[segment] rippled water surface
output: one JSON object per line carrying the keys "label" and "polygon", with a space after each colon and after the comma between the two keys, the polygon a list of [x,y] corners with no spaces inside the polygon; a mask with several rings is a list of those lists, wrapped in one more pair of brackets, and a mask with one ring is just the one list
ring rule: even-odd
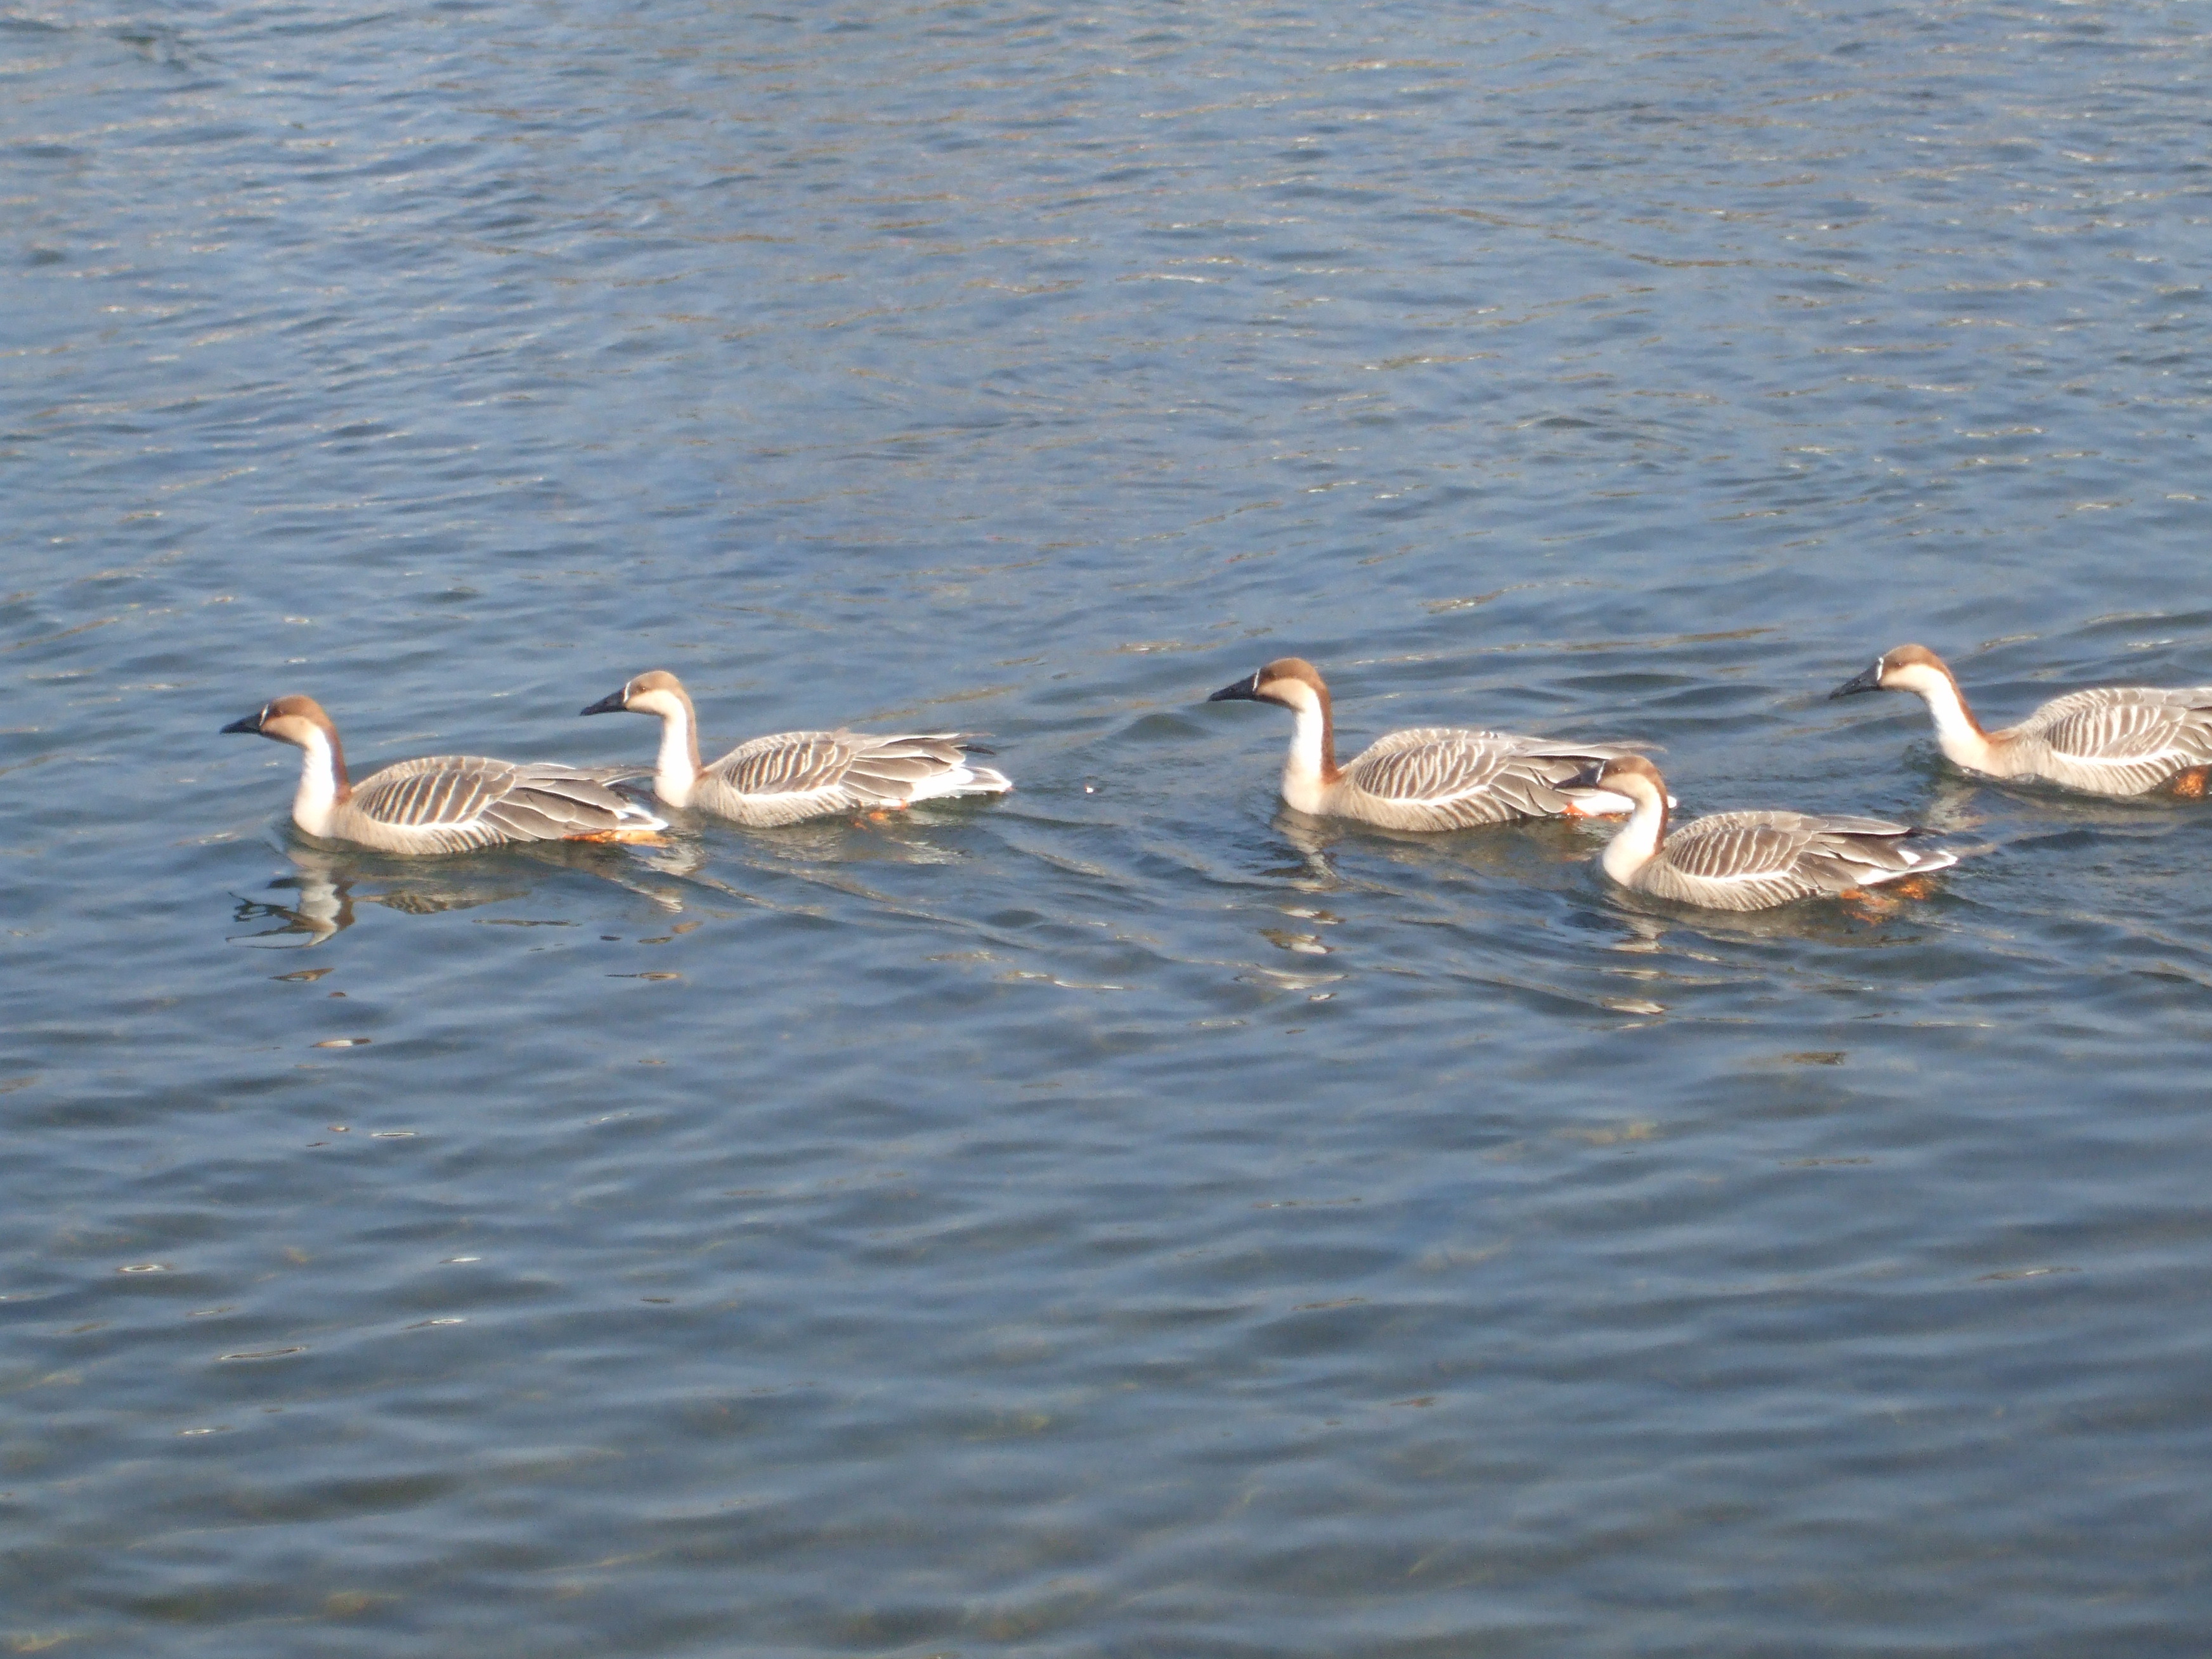
{"label": "rippled water surface", "polygon": [[[897,6],[27,4],[0,15],[0,874],[9,1016],[0,1073],[0,1635],[15,1651],[511,1655],[2190,1654],[2212,1624],[2212,1140],[2203,1079],[2212,1017],[2212,817],[1975,784],[1938,762],[1917,702],[1823,694],[1905,640],[1944,650],[1993,720],[2078,684],[2212,682],[2206,502],[2212,134],[2203,9],[2177,6]],[[1274,799],[1286,719],[1205,694],[1292,651],[1329,672],[1346,738],[1440,720],[1654,743],[1686,811],[1779,804],[1924,821],[1974,854],[1927,899],[1710,921],[1607,890],[1573,826],[1402,838],[1298,818]],[[988,732],[1014,795],[765,833],[686,822],[669,844],[399,861],[309,847],[285,819],[296,755],[217,728],[285,691],[326,703],[357,767],[441,750],[611,763],[651,751],[648,724],[574,713],[647,667],[686,678],[710,741],[840,721]]]}

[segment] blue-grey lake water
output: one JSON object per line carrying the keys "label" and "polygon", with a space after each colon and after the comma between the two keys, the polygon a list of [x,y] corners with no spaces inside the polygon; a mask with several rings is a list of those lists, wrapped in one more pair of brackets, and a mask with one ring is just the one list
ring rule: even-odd
{"label": "blue-grey lake water", "polygon": [[[0,14],[0,1641],[12,1652],[277,1656],[2197,1655],[2212,1626],[2212,812],[1976,783],[1942,763],[1917,701],[1824,694],[1907,640],[1943,651],[1992,725],[2078,684],[2212,683],[2212,36],[2189,4],[831,4],[773,10],[666,0],[402,6],[25,0]],[[1773,805],[1905,817],[1970,854],[1925,898],[1710,919],[1609,890],[1571,824],[1411,838],[1297,817],[1275,798],[1288,718],[1205,694],[1291,653],[1328,672],[1348,748],[1398,726],[1451,722],[1651,744],[1686,812]],[[410,863],[307,845],[287,821],[297,752],[217,729],[281,693],[320,698],[362,772],[421,752],[617,763],[652,753],[651,724],[575,713],[650,667],[686,678],[708,743],[836,723],[986,732],[1013,795],[761,833],[685,819],[665,847],[532,849]]]}

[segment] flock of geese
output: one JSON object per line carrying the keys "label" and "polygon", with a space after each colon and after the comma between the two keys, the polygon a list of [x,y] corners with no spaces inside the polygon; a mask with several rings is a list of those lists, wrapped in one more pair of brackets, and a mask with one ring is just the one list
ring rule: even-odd
{"label": "flock of geese", "polygon": [[[653,766],[582,767],[447,755],[401,762],[353,783],[334,723],[311,697],[283,696],[222,728],[295,744],[304,754],[292,820],[308,836],[406,855],[446,854],[519,842],[653,840],[667,822],[617,786],[650,775],[659,803],[757,827],[827,816],[900,809],[918,801],[1006,792],[1009,778],[972,760],[958,732],[877,736],[845,730],[782,732],[755,738],[702,765],[694,703],[672,673],[643,673],[580,712],[650,714],[662,724]],[[1336,758],[1330,694],[1318,670],[1296,657],[1273,661],[1208,698],[1278,703],[1296,718],[1280,793],[1293,809],[1400,830],[1441,831],[1553,817],[1627,815],[1601,859],[1607,875],[1625,888],[1693,906],[1742,912],[1924,876],[1956,863],[1955,853],[1911,842],[1918,829],[1879,819],[1771,811],[1729,811],[1672,824],[1673,799],[1653,763],[1634,750],[1460,727],[1418,727],[1389,734],[1343,765]],[[1975,718],[1947,665],[1923,647],[1893,648],[1831,696],[1893,689],[1917,694],[1929,707],[1941,751],[1959,768],[1994,778],[2039,780],[2100,796],[2203,799],[2212,769],[2212,688],[2099,687],[2057,697],[2011,727],[1990,732]]]}

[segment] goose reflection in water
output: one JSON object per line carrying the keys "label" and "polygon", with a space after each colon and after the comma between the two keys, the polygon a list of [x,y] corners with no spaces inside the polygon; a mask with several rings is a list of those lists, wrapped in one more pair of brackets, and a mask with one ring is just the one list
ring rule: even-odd
{"label": "goose reflection in water", "polygon": [[412,915],[429,915],[528,897],[543,872],[532,866],[574,870],[619,885],[674,915],[685,908],[683,886],[646,879],[639,868],[680,881],[694,875],[704,859],[696,842],[675,842],[663,849],[626,848],[619,854],[602,847],[553,842],[504,851],[495,858],[447,860],[433,868],[369,854],[351,854],[295,845],[288,848],[295,872],[270,882],[268,893],[291,895],[288,899],[237,897],[234,922],[270,924],[228,937],[232,943],[265,948],[313,948],[355,924],[357,906],[373,905]]}
{"label": "goose reflection in water", "polygon": [[410,877],[386,881],[341,867],[320,855],[301,855],[298,872],[270,882],[270,893],[291,893],[291,900],[239,898],[233,921],[240,923],[267,922],[272,925],[229,937],[232,943],[309,948],[320,945],[356,923],[357,904],[374,904],[409,914],[425,915],[470,908],[528,894],[527,883],[474,884],[446,877]]}
{"label": "goose reflection in water", "polygon": [[1919,817],[1930,828],[1952,835],[1979,833],[1996,842],[2005,842],[2070,831],[2126,832],[2151,836],[2190,833],[2193,814],[2176,811],[2172,797],[2161,793],[2125,798],[2094,796],[2041,780],[1991,780],[1943,772],[1932,777]]}
{"label": "goose reflection in water", "polygon": [[1297,862],[1268,867],[1261,872],[1270,878],[1285,881],[1296,890],[1306,892],[1336,891],[1346,884],[1336,867],[1333,848],[1348,832],[1338,825],[1285,808],[1278,811],[1271,826],[1297,855]]}
{"label": "goose reflection in water", "polygon": [[839,866],[870,863],[948,865],[959,862],[967,855],[944,836],[945,825],[927,816],[902,811],[854,818],[819,819],[783,826],[744,828],[721,842],[721,851],[743,866],[784,870],[794,866]]}
{"label": "goose reflection in water", "polygon": [[1309,890],[1333,890],[1350,885],[1382,889],[1388,884],[1346,877],[1337,868],[1337,849],[1354,846],[1390,864],[1446,876],[1479,872],[1528,880],[1544,866],[1586,863],[1613,825],[1607,819],[1594,830],[1588,819],[1530,820],[1504,828],[1486,827],[1438,833],[1398,831],[1344,820],[1318,818],[1284,807],[1273,817],[1271,827],[1300,855],[1303,865],[1280,867],[1267,872]]}
{"label": "goose reflection in water", "polygon": [[1619,927],[1626,936],[1607,948],[1626,952],[1661,951],[1701,962],[1713,959],[1701,952],[1700,946],[1764,946],[1778,944],[1881,948],[1922,946],[1932,936],[1929,916],[1931,906],[1944,902],[1942,894],[1917,897],[1886,894],[1879,887],[1832,900],[1799,901],[1763,910],[1743,912],[1714,910],[1606,885],[1598,895],[1600,908],[1588,913],[1588,921],[1601,930]]}

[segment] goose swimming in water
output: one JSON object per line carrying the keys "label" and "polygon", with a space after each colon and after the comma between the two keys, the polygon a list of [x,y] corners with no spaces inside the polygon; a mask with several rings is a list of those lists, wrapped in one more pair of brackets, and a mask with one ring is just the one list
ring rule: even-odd
{"label": "goose swimming in water", "polygon": [[1633,890],[1710,908],[1739,911],[1759,910],[1809,896],[1844,894],[1910,876],[1925,875],[1956,864],[1958,855],[1939,848],[1909,848],[1901,843],[1919,832],[1911,827],[1873,818],[1820,817],[1784,811],[1733,811],[1692,819],[1669,832],[1668,798],[1663,781],[1650,760],[1629,754],[1596,765],[1567,786],[1578,793],[1595,789],[1626,796],[1634,803],[1631,817],[1601,854],[1601,866],[1611,879]]}
{"label": "goose swimming in water", "polygon": [[1936,654],[1917,644],[1889,650],[1866,671],[1831,692],[1831,699],[1878,690],[1902,690],[1921,696],[1931,711],[1940,748],[1947,758],[1965,769],[1998,778],[2036,778],[2107,797],[2130,797],[2161,790],[2187,799],[2203,798],[2212,768],[2212,686],[2172,689],[2111,685],[2077,691],[2045,702],[2016,725],[1992,732],[1984,730],[1968,707],[1949,668]]}
{"label": "goose swimming in water", "polygon": [[839,812],[902,807],[919,800],[1008,791],[1011,781],[994,769],[969,763],[960,733],[880,736],[843,730],[784,732],[750,739],[706,767],[701,764],[696,713],[690,696],[674,675],[656,670],[633,678],[619,690],[580,711],[585,715],[628,711],[658,716],[663,724],[654,779],[654,793],[668,805],[700,810],[749,826],[769,828]]}
{"label": "goose swimming in water", "polygon": [[560,840],[635,840],[652,838],[665,822],[612,790],[608,782],[620,769],[576,768],[553,763],[518,763],[471,756],[435,756],[394,763],[356,784],[350,781],[337,732],[325,710],[312,697],[281,696],[221,730],[256,734],[299,746],[305,755],[291,816],[295,825],[310,836],[404,854],[450,854],[511,842]]}
{"label": "goose swimming in water", "polygon": [[1631,752],[1620,747],[1540,738],[1471,728],[1418,727],[1388,734],[1341,768],[1335,759],[1331,696],[1318,670],[1294,656],[1272,661],[1248,678],[1212,693],[1207,701],[1246,700],[1275,703],[1291,709],[1297,720],[1280,788],[1289,805],[1308,814],[1346,817],[1398,830],[1438,831],[1547,817],[1620,813],[1632,810],[1628,798],[1601,791],[1571,800],[1556,786],[1591,766]]}

